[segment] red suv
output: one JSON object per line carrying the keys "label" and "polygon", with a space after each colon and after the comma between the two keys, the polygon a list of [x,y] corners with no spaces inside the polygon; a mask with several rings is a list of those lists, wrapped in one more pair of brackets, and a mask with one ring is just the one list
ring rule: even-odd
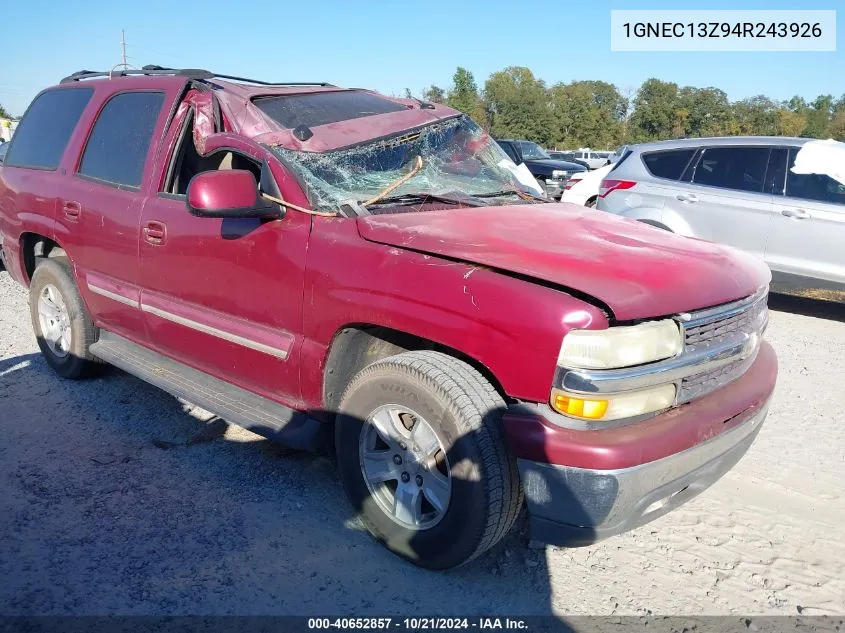
{"label": "red suv", "polygon": [[312,451],[333,440],[341,482],[366,526],[386,547],[422,566],[447,569],[480,555],[510,531],[525,503],[535,540],[577,546],[635,527],[683,503],[724,474],[749,448],[765,417],[777,374],[776,355],[761,338],[767,322],[768,270],[762,263],[729,248],[677,236],[639,223],[544,199],[532,180],[472,120],[445,106],[316,83],[270,83],[200,72],[147,67],[134,73],[76,73],[36,97],[20,123],[0,172],[0,246],[8,273],[29,288],[33,328],[46,362],[65,378],[81,378],[109,363],[269,438]]}

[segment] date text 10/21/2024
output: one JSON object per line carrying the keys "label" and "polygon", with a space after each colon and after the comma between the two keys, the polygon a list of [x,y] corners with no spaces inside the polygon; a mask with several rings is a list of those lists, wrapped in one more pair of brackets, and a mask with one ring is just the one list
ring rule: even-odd
{"label": "date text 10/21/2024", "polygon": [[409,631],[432,630],[528,630],[528,624],[520,618],[493,617],[455,618],[425,617],[397,618],[381,618],[350,617],[346,618],[308,618],[308,630],[392,630]]}

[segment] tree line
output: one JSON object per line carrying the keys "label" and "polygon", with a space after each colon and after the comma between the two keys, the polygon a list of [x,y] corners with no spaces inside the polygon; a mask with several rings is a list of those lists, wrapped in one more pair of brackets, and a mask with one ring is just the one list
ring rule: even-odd
{"label": "tree line", "polygon": [[740,135],[774,135],[845,139],[845,96],[821,95],[809,103],[798,95],[784,102],[761,95],[731,102],[724,91],[714,87],[698,88],[650,78],[626,96],[612,83],[596,80],[559,83],[549,86],[525,67],[513,66],[492,74],[480,90],[471,71],[461,67],[456,69],[451,87],[446,89],[433,85],[423,91],[423,100],[446,104],[468,114],[495,137],[525,138],[549,148],[578,148],[613,149],[623,144],[688,137]]}

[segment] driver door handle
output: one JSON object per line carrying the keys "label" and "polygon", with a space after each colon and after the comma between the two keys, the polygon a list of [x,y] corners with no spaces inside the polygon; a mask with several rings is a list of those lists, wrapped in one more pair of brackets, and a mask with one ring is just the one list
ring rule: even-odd
{"label": "driver door handle", "polygon": [[694,203],[698,201],[697,195],[690,193],[681,193],[676,196],[676,199],[682,202],[689,203]]}
{"label": "driver door handle", "polygon": [[144,239],[149,243],[155,245],[160,245],[164,243],[166,238],[166,227],[163,223],[156,221],[148,221],[143,229]]}
{"label": "driver door handle", "polygon": [[783,216],[796,219],[807,219],[811,217],[810,213],[803,209],[785,209],[780,212]]}

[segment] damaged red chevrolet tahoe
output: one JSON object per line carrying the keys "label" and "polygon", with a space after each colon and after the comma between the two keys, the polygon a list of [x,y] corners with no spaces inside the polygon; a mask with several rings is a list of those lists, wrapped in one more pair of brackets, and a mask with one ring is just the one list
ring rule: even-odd
{"label": "damaged red chevrolet tahoe", "polygon": [[29,288],[33,327],[46,361],[66,379],[86,376],[106,361],[242,426],[295,447],[314,450],[333,442],[341,480],[355,509],[372,534],[397,554],[431,569],[457,566],[485,552],[510,531],[525,506],[534,538],[552,544],[583,545],[634,527],[677,507],[720,477],[742,457],[762,426],[778,372],[775,353],[762,337],[767,321],[768,269],[755,259],[723,246],[676,236],[633,221],[547,200],[479,126],[449,107],[320,84],[267,84],[201,72],[158,69],[112,77],[82,71],[38,95],[23,118],[0,172],[0,234],[4,263],[11,276]]}

